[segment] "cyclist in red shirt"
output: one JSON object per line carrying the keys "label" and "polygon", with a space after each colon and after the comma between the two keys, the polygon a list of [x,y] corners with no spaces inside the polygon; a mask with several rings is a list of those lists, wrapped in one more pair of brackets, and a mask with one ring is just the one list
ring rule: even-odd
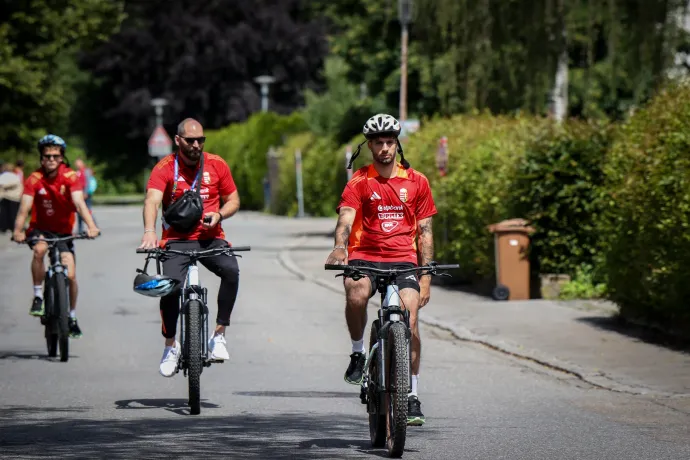
{"label": "cyclist in red shirt", "polygon": [[[144,232],[140,248],[151,249],[159,245],[178,250],[209,249],[228,245],[220,221],[229,218],[238,211],[240,203],[239,195],[227,163],[221,157],[203,151],[205,138],[201,124],[194,119],[187,119],[179,124],[175,142],[180,151],[164,158],[155,166],[150,175],[144,207]],[[239,270],[236,257],[227,255],[220,255],[204,259],[199,262],[222,279],[218,294],[218,308],[215,335],[208,341],[212,359],[228,360],[229,356],[224,335],[237,297],[239,278]],[[164,210],[186,191],[196,187],[197,181],[201,181],[200,195],[203,201],[203,217],[192,231],[186,234],[178,232],[162,220],[162,240],[158,242],[155,227],[158,206],[162,204]],[[175,339],[179,308],[178,303],[179,289],[161,298],[160,307],[162,322],[162,333],[165,338],[165,346],[159,369],[161,376],[172,377],[175,373],[181,346]],[[179,256],[163,260],[163,275],[182,281],[186,278],[186,257]],[[203,171],[199,171],[201,154],[204,158]],[[203,222],[205,217],[210,217],[210,223]]]}
{"label": "cyclist in red shirt", "polygon": [[[75,209],[87,224],[87,233],[89,237],[96,237],[100,232],[96,226],[85,203],[82,188],[78,182],[76,173],[65,162],[66,142],[58,136],[50,134],[43,137],[38,144],[38,149],[41,156],[41,167],[30,175],[25,182],[20,208],[15,221],[13,238],[16,242],[23,242],[26,238],[59,237],[71,235],[75,219]],[[73,242],[57,243],[63,264],[67,265],[69,282],[70,312],[69,328],[71,338],[80,338],[82,334],[76,318],[76,307],[78,291],[76,276],[76,268]],[[39,242],[29,243],[34,255],[31,266],[34,291],[34,297],[30,311],[32,316],[40,316],[44,315],[43,292],[43,284],[45,276],[44,258],[48,248],[47,243]],[[24,227],[29,211],[32,211],[30,225],[25,233]]]}
{"label": "cyclist in red shirt", "polygon": [[[374,162],[357,170],[346,186],[337,209],[339,216],[335,233],[335,244],[326,264],[344,264],[382,268],[410,268],[420,262],[423,266],[433,260],[432,216],[437,213],[427,178],[410,167],[404,156],[398,138],[401,128],[399,122],[391,115],[377,114],[369,119],[364,126],[363,132],[367,140],[360,145],[352,160],[356,158],[362,145],[366,141]],[[357,385],[362,383],[365,354],[363,337],[367,322],[367,302],[377,292],[375,277],[366,277],[356,281],[346,277],[344,282],[346,294],[346,318],[352,342],[352,354],[344,377],[346,382]],[[398,281],[402,305],[409,310],[412,335],[411,391],[408,397],[408,425],[422,425],[425,420],[418,397],[417,389],[420,365],[421,342],[418,325],[418,310],[429,302],[430,294],[430,274],[421,278],[412,275]],[[401,154],[401,162],[396,162],[396,149]]]}

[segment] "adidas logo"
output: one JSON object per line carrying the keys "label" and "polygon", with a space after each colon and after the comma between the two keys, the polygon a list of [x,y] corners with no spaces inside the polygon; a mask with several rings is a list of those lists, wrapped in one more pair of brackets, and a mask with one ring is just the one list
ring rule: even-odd
{"label": "adidas logo", "polygon": [[378,194],[378,193],[374,191],[370,198],[371,201],[378,200],[382,199],[381,198]]}
{"label": "adidas logo", "polygon": [[41,188],[38,192],[39,195],[46,195],[47,193],[47,191],[43,188]]}

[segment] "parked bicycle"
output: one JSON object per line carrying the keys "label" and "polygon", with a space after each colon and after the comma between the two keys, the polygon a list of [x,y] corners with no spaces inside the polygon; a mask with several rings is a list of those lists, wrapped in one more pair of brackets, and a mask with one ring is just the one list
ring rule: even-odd
{"label": "parked bicycle", "polygon": [[402,307],[396,278],[406,274],[451,276],[446,273],[438,273],[438,270],[458,268],[458,264],[444,265],[432,264],[406,269],[383,269],[344,265],[325,265],[325,270],[338,270],[344,272],[335,276],[342,276],[358,280],[369,275],[376,277],[378,290],[381,295],[381,306],[371,327],[369,352],[364,368],[364,375],[360,393],[361,403],[366,404],[369,417],[370,436],[373,448],[386,446],[390,457],[401,457],[405,446],[407,423],[408,397],[411,381],[410,367],[411,363],[410,342],[411,334],[408,311]]}
{"label": "parked bicycle", "polygon": [[181,346],[181,352],[176,372],[183,370],[184,377],[189,377],[188,382],[190,414],[195,415],[200,414],[200,376],[204,367],[209,367],[214,363],[220,363],[224,361],[209,359],[208,350],[208,322],[207,289],[201,286],[199,278],[198,260],[223,254],[239,257],[235,252],[248,251],[252,249],[248,246],[238,247],[228,246],[203,250],[178,250],[157,248],[153,249],[137,249],[136,253],[146,253],[147,257],[143,270],[136,270],[144,275],[151,258],[156,260],[157,274],[161,273],[160,258],[173,255],[184,256],[189,259],[186,278],[180,294],[180,323],[179,334]]}
{"label": "parked bicycle", "polygon": [[69,324],[70,306],[68,269],[61,261],[60,252],[58,246],[59,242],[66,242],[79,239],[91,239],[85,232],[81,234],[50,238],[31,238],[17,244],[36,243],[40,241],[47,243],[50,263],[47,269],[44,284],[44,314],[41,318],[41,323],[44,327],[44,333],[49,357],[57,357],[59,349],[60,361],[67,362],[69,358]]}

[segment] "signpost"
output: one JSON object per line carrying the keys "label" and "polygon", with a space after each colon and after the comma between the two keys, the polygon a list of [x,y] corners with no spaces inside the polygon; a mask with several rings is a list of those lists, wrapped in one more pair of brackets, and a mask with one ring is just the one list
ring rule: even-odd
{"label": "signpost", "polygon": [[438,169],[440,176],[442,177],[446,176],[447,172],[448,160],[448,152],[447,148],[448,140],[446,136],[442,136],[439,141],[439,145],[436,157],[436,165]]}
{"label": "signpost", "polygon": [[351,180],[353,173],[352,169],[347,169],[348,164],[349,165],[352,155],[352,147],[349,143],[346,147],[346,156],[345,154],[346,160],[346,164],[347,178],[348,182]]}
{"label": "signpost", "polygon": [[295,152],[296,183],[297,189],[298,211],[298,217],[303,219],[304,215],[303,185],[302,176],[302,159],[301,150],[297,149]]}
{"label": "signpost", "polygon": [[163,157],[170,154],[172,151],[172,141],[162,125],[158,124],[148,140],[148,145],[149,155],[153,157]]}

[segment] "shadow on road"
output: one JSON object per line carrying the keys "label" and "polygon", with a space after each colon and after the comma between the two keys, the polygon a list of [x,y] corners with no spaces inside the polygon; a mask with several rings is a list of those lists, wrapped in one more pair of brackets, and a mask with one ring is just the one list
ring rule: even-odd
{"label": "shadow on road", "polygon": [[[39,360],[49,362],[64,364],[65,363],[61,363],[58,357],[54,358],[49,358],[46,353],[26,352],[0,351],[0,360],[7,360],[11,361],[16,360]],[[70,353],[69,358],[70,360],[79,357],[76,355],[71,355]]]}
{"label": "shadow on road", "polygon": [[296,413],[265,415],[245,413],[227,417],[205,417],[202,412],[201,416],[178,418],[144,418],[136,420],[92,420],[85,418],[48,417],[44,419],[18,420],[10,413],[0,413],[0,451],[9,457],[35,458],[44,457],[46,453],[60,459],[89,458],[202,458],[206,457],[242,459],[256,458],[267,459],[322,459],[367,458],[385,456],[385,450],[370,448],[368,426],[365,417],[338,414],[318,415],[310,413]]}
{"label": "shadow on road", "polygon": [[633,338],[643,342],[667,348],[675,351],[679,351],[685,353],[690,353],[690,340],[675,336],[647,327],[635,325],[618,316],[604,317],[595,316],[597,317],[590,317],[578,318],[579,321],[598,329],[615,332],[625,336]]}
{"label": "shadow on road", "polygon": [[[189,415],[189,407],[187,399],[131,399],[127,400],[121,400],[115,401],[116,409],[140,410],[145,409],[164,409],[178,414],[179,415]],[[200,403],[201,409],[210,409],[221,408],[217,404],[206,402],[203,399]]]}
{"label": "shadow on road", "polygon": [[242,396],[275,397],[302,398],[359,398],[359,394],[352,392],[337,392],[315,391],[259,391],[253,392],[249,391],[247,392],[235,392],[234,394]]}

